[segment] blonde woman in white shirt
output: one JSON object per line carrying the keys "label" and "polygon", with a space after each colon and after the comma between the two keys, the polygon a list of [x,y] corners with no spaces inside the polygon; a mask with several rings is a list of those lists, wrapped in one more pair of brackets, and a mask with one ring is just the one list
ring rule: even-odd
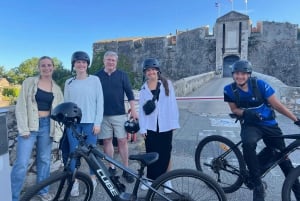
{"label": "blonde woman in white shirt", "polygon": [[[156,152],[160,155],[158,161],[147,167],[147,177],[153,180],[171,169],[172,136],[175,129],[179,128],[179,114],[174,89],[172,83],[161,75],[160,69],[160,65],[157,59],[153,58],[147,58],[143,64],[143,71],[146,81],[141,88],[139,98],[139,104],[140,108],[139,113],[140,134],[144,137],[145,141],[146,152]],[[148,115],[143,107],[147,101],[151,100],[156,94],[155,103],[155,109]],[[142,185],[141,188],[146,191],[146,186]],[[165,189],[165,193],[169,193],[170,190]],[[171,186],[171,182],[165,185]]]}

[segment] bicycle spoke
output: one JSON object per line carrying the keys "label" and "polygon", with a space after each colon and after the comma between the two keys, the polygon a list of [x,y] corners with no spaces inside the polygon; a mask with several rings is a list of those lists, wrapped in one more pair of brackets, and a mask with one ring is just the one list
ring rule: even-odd
{"label": "bicycle spoke", "polygon": [[[53,197],[53,200],[61,200],[76,201],[80,201],[89,200],[92,195],[92,189],[93,189],[91,180],[90,180],[89,176],[78,172],[76,175],[76,180],[78,184],[78,192],[72,191],[72,182],[69,180],[73,177],[64,172],[57,174],[51,176],[47,179],[40,183],[32,187],[29,187],[22,196],[21,201],[31,201],[40,200],[39,195],[41,190],[47,189],[49,194]],[[75,185],[73,183],[73,188]]]}
{"label": "bicycle spoke", "polygon": [[221,185],[225,192],[232,192],[236,190],[242,183],[240,173],[242,156],[235,150],[231,149],[234,145],[233,143],[223,137],[217,136],[209,136],[211,137],[204,138],[199,144],[196,151],[195,158],[196,165],[197,169],[202,171],[210,176]]}
{"label": "bicycle spoke", "polygon": [[[215,187],[216,183],[214,181],[213,184],[204,177],[202,177],[197,174],[194,175],[184,174],[184,172],[181,174],[174,174],[170,177],[166,177],[165,180],[161,180],[159,184],[156,187],[157,191],[162,194],[166,196],[169,200],[176,201],[203,201],[207,200],[212,201],[222,201],[221,194]],[[156,192],[152,192],[152,197],[149,198],[156,201],[163,200],[168,200],[161,196]]]}

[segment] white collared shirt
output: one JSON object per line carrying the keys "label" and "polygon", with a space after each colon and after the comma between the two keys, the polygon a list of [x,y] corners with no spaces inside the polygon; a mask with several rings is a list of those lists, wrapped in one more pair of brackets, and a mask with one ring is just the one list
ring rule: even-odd
{"label": "white collared shirt", "polygon": [[139,98],[139,117],[140,133],[145,134],[148,130],[157,131],[157,122],[159,126],[159,132],[164,132],[179,128],[180,128],[179,123],[179,113],[174,89],[172,83],[168,79],[169,91],[169,96],[166,96],[165,91],[163,84],[160,85],[160,90],[159,99],[155,101],[156,107],[154,111],[150,115],[146,115],[143,110],[143,105],[149,100],[153,98],[153,95],[147,84],[148,83],[144,83],[140,91]]}

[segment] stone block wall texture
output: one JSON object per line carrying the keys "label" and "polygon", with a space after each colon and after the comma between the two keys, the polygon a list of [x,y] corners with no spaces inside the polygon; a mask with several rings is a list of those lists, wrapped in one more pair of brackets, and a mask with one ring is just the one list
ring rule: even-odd
{"label": "stone block wall texture", "polygon": [[161,64],[161,70],[164,75],[173,80],[177,80],[186,77],[216,70],[215,69],[215,41],[214,37],[208,36],[208,27],[205,27],[179,33],[175,36],[170,35],[165,37],[137,38],[129,39],[126,41],[121,40],[111,41],[106,41],[94,43],[93,47],[94,55],[98,52],[104,52],[108,50],[116,51],[120,55],[126,56],[132,64],[132,69],[136,71],[142,72],[142,64],[144,60],[149,57],[157,58]]}
{"label": "stone block wall texture", "polygon": [[197,75],[183,78],[174,82],[174,87],[176,96],[179,97],[181,96],[182,97],[187,95],[191,93],[197,89],[201,87],[201,85],[202,85],[212,79],[216,76],[215,72],[213,71],[214,72],[210,72]]}
{"label": "stone block wall texture", "polygon": [[[126,56],[131,63],[133,71],[142,72],[142,61],[148,57],[153,57],[158,58],[161,63],[161,69],[163,73],[173,80],[177,80],[182,78],[216,70],[216,42],[215,35],[210,35],[207,27],[202,27],[191,30],[183,31],[178,31],[175,35],[171,35],[159,37],[120,39],[109,41],[100,41],[93,44],[93,49],[94,55],[98,52],[103,52],[110,50],[118,52],[118,54]],[[299,76],[300,66],[300,43],[297,37],[298,25],[287,23],[267,22],[265,21],[261,23],[261,31],[250,34],[248,45],[248,58],[253,64],[254,70],[258,72],[276,77],[288,85],[295,86],[300,86]]]}
{"label": "stone block wall texture", "polygon": [[300,44],[298,39],[297,41],[297,30],[298,26],[288,23],[262,22],[262,31],[259,33],[252,33],[249,39],[248,52],[248,59],[252,62],[254,70],[264,74],[273,76],[284,82],[286,84],[292,86],[300,86],[300,81],[299,77],[300,73]]}
{"label": "stone block wall texture", "polygon": [[263,74],[255,72],[254,71],[253,75],[260,79],[262,79],[264,80],[272,86],[273,89],[274,87],[276,97],[286,106],[293,112],[299,116],[300,114],[300,87],[291,87],[283,83],[283,82],[276,78],[272,76],[270,76]]}

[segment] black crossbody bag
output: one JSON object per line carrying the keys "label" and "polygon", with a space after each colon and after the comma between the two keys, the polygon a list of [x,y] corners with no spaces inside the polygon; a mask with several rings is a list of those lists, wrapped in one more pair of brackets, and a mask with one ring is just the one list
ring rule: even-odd
{"label": "black crossbody bag", "polygon": [[158,82],[157,85],[155,92],[152,99],[147,101],[143,106],[143,109],[146,115],[148,115],[152,113],[155,109],[156,108],[155,101],[157,98],[159,94],[160,90],[159,91],[160,85],[162,83]]}

